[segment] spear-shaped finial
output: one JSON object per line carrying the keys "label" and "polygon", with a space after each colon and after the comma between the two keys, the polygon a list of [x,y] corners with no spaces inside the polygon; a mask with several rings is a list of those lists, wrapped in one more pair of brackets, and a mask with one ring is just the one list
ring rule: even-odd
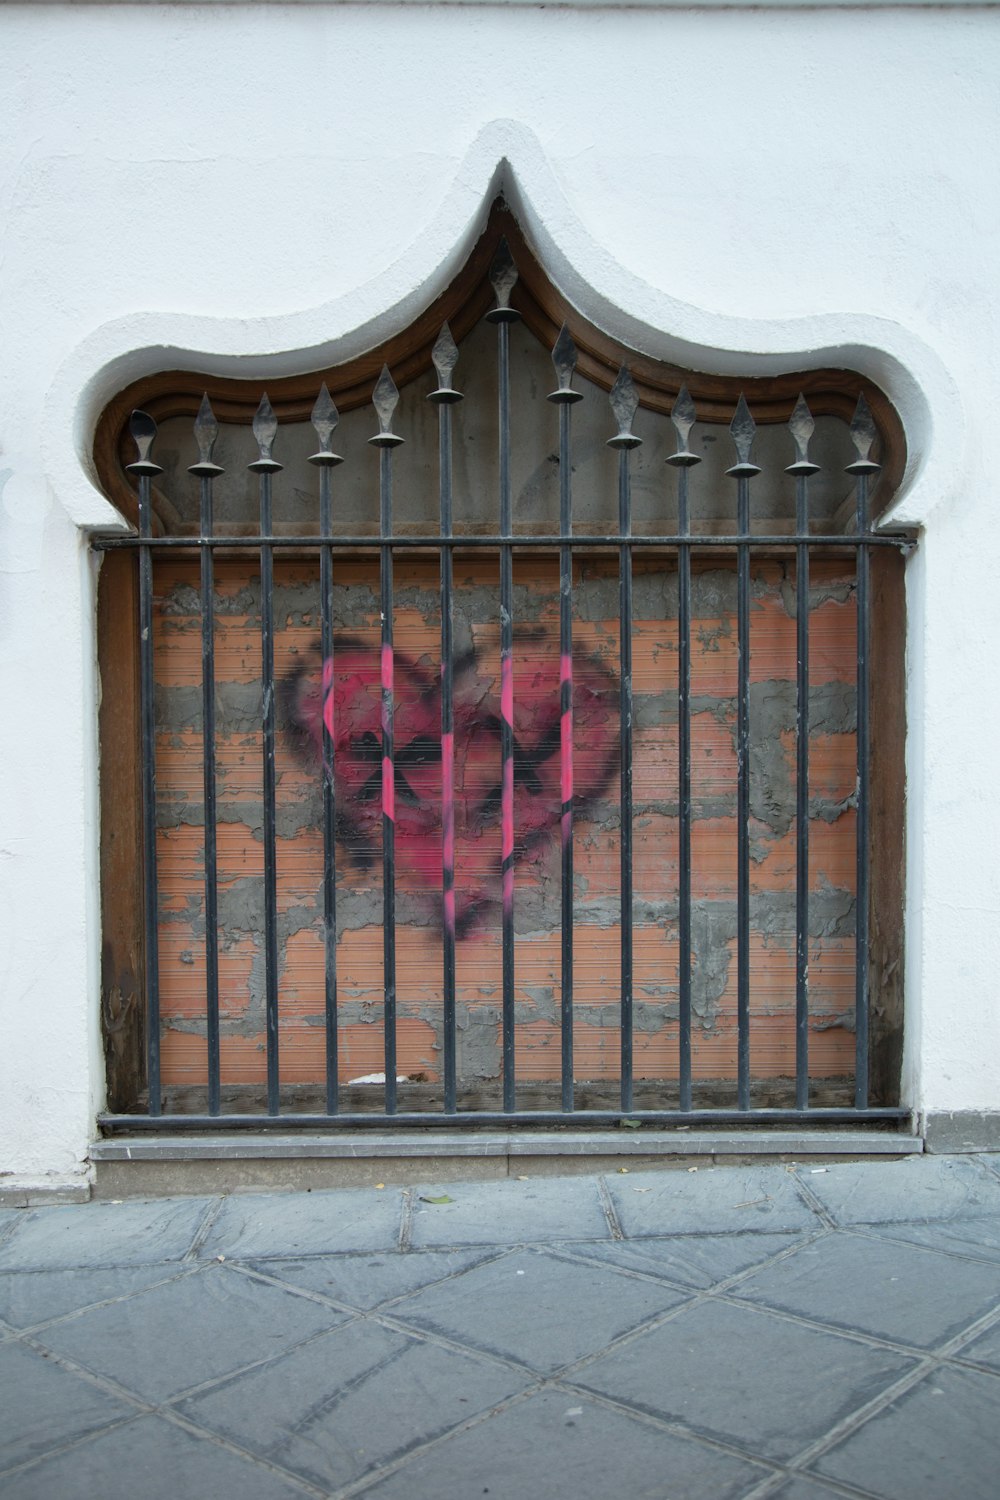
{"label": "spear-shaped finial", "polygon": [[665,461],[676,467],[689,467],[701,462],[700,457],[689,449],[690,433],[696,421],[696,410],[686,385],[682,385],[674,402],[671,413],[671,419],[677,434],[678,450]]}
{"label": "spear-shaped finial", "polygon": [[198,462],[189,466],[189,472],[204,478],[211,478],[224,472],[222,467],[213,462],[212,455],[219,431],[219,427],[210,403],[207,393],[204,393],[194,425],[194,432],[199,454]]}
{"label": "spear-shaped finial", "polygon": [[373,403],[379,420],[380,432],[368,440],[373,446],[389,448],[402,444],[405,440],[391,431],[392,416],[399,402],[399,392],[385,364],[373,391]]}
{"label": "spear-shaped finial", "polygon": [[282,465],[273,459],[271,451],[278,431],[278,422],[265,391],[253,419],[252,430],[259,449],[259,458],[248,466],[250,470],[257,472],[275,472],[282,469]]}
{"label": "spear-shaped finial", "polygon": [[338,410],[324,381],[311,412],[311,423],[318,436],[320,446],[316,453],[308,457],[308,462],[320,467],[332,467],[342,462],[343,458],[330,450],[330,440],[339,420]]}
{"label": "spear-shaped finial", "polygon": [[497,300],[497,305],[486,314],[487,321],[496,322],[510,322],[518,320],[520,316],[519,312],[510,306],[510,297],[519,276],[507,241],[504,236],[500,241],[490,268],[490,278]]}
{"label": "spear-shaped finial", "polygon": [[800,393],[788,425],[790,433],[795,445],[796,457],[794,462],[786,468],[786,472],[798,476],[806,476],[818,472],[820,466],[809,460],[808,452],[809,444],[815,430],[815,422],[804,396]]}
{"label": "spear-shaped finial", "polygon": [[558,404],[569,404],[583,400],[583,394],[572,389],[572,380],[577,361],[577,350],[565,322],[557,338],[552,354],[552,359],[559,383],[558,389],[548,395],[548,400]]}
{"label": "spear-shaped finial", "polygon": [[459,351],[446,321],[441,329],[432,351],[432,360],[438,380],[438,389],[428,394],[428,399],[438,404],[453,404],[463,399],[462,394],[452,387],[452,376],[458,361]]}
{"label": "spear-shaped finial", "polygon": [[151,448],[157,433],[157,424],[145,411],[133,410],[129,423],[129,431],[138,451],[138,459],[127,466],[128,472],[151,476],[162,472],[162,468],[151,459]]}
{"label": "spear-shaped finial", "polygon": [[632,433],[631,427],[639,402],[634,382],[627,366],[622,365],[609,394],[609,400],[618,429],[618,433],[607,441],[607,445],[617,449],[631,449],[641,445],[642,439]]}
{"label": "spear-shaped finial", "polygon": [[737,463],[725,472],[730,476],[740,478],[753,476],[760,472],[760,467],[750,462],[750,455],[756,432],[756,425],[748,407],[742,393],[729,429],[737,452]]}
{"label": "spear-shaped finial", "polygon": [[881,466],[870,457],[870,450],[877,437],[877,431],[872,414],[864,395],[860,394],[850,428],[850,433],[858,458],[847,467],[846,472],[862,474],[877,472]]}

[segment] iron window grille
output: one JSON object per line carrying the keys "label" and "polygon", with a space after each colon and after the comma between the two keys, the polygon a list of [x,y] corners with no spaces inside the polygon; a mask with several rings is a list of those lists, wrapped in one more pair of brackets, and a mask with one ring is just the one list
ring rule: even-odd
{"label": "iron window grille", "polygon": [[[342,461],[331,446],[340,415],[324,383],[311,409],[318,531],[281,532],[274,523],[281,431],[265,394],[253,420],[259,526],[249,534],[216,525],[214,494],[223,468],[212,459],[220,428],[206,395],[194,423],[199,510],[194,532],[170,535],[155,524],[156,421],[138,409],[128,425],[136,455],[127,467],[138,483],[137,535],[94,539],[99,551],[137,555],[146,1098],[103,1116],[103,1129],[330,1127],[380,1124],[615,1123],[623,1118],[656,1124],[886,1121],[905,1116],[896,1099],[870,1098],[872,793],[871,786],[872,558],[908,548],[909,539],[873,530],[870,510],[879,434],[863,394],[850,422],[852,510],[847,527],[817,530],[810,513],[810,486],[821,467],[809,457],[815,422],[802,394],[787,421],[795,506],[794,529],[763,529],[752,517],[756,423],[742,394],[729,425],[732,522],[710,529],[692,522],[692,488],[702,456],[691,442],[699,412],[684,385],[671,404],[675,448],[665,461],[677,476],[674,531],[636,531],[632,487],[639,391],[625,364],[609,390],[607,445],[617,459],[617,528],[586,532],[574,525],[576,345],[564,325],[553,346],[558,527],[518,531],[512,482],[511,331],[521,315],[511,303],[518,272],[503,240],[489,269],[495,304],[484,313],[496,339],[497,530],[456,530],[454,477],[457,345],[446,322],[432,348],[436,386],[427,394],[438,418],[437,527],[394,528],[394,453],[406,436],[393,430],[399,393],[386,366],[375,384],[378,534],[343,525],[334,473]],[[164,559],[195,554],[198,559],[203,853],[205,1106],[180,1112],[162,1111],[160,987],[155,570]],[[858,619],[853,667],[855,704],[854,1047],[853,1098],[830,1106],[816,1102],[810,1071],[810,571],[817,558],[853,558],[850,586]],[[226,1107],[219,947],[218,768],[216,757],[216,561],[259,559],[260,740],[263,866],[263,948],[266,1080],[260,1112]],[[735,572],[736,1031],[733,1100],[702,1108],[695,1069],[693,840],[698,821],[692,800],[692,650],[697,566],[709,557]],[[498,560],[498,677],[495,723],[500,949],[500,1095],[494,1108],[469,1103],[457,1056],[457,953],[467,915],[456,882],[456,717],[455,560],[476,554]],[[752,684],[754,559],[786,560],[795,626],[794,731],[794,1076],[780,1105],[754,1102],[752,940]],[[282,1095],[277,788],[282,686],[275,668],[275,559],[307,556],[318,568],[319,662],[283,688],[299,695],[297,732],[314,742],[321,801],[323,1099],[320,1108],[288,1109]],[[636,1088],[634,701],[633,662],[635,562],[642,557],[671,560],[676,590],[676,677],[663,688],[676,694],[677,885],[663,896],[676,911],[676,1075]],[[545,748],[547,775],[558,765],[559,916],[558,1097],[544,1110],[519,1102],[516,1061],[519,991],[515,879],[519,791],[542,764],[519,744],[515,686],[517,560],[526,555],[550,558],[558,570],[558,676]],[[337,660],[346,649],[334,627],[338,560],[360,556],[378,559],[378,726],[365,731],[364,829],[382,876],[382,1107],[344,1108],[338,951],[338,846],[345,814],[338,804]],[[573,775],[580,751],[580,692],[615,703],[619,910],[616,1097],[581,1108],[575,1056],[577,937],[574,861],[581,794]],[[431,1110],[399,1098],[397,830],[401,798],[423,802],[409,768],[438,767],[440,974],[440,1106]],[[396,559],[430,553],[438,557],[440,687],[431,696],[435,726],[401,744],[395,735],[400,694],[394,636]],[[617,670],[575,683],[574,565],[584,558],[617,560]]]}

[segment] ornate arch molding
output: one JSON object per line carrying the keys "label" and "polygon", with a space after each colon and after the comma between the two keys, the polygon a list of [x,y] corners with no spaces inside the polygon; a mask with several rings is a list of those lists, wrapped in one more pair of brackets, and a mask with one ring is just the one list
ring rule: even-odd
{"label": "ornate arch molding", "polygon": [[485,225],[465,263],[453,280],[410,324],[363,354],[340,364],[273,379],[240,379],[184,368],[143,376],[117,393],[105,407],[96,428],[94,462],[103,491],[132,524],[136,521],[135,490],[124,469],[133,454],[126,427],[130,411],[139,406],[158,422],[195,415],[206,391],[220,422],[250,425],[264,385],[279,422],[307,422],[319,382],[324,380],[342,413],[368,404],[379,370],[387,363],[399,388],[432,372],[431,349],[444,320],[460,344],[494,302],[488,271],[501,238],[507,237],[520,277],[510,300],[541,344],[551,348],[562,325],[567,324],[579,352],[578,373],[609,391],[623,362],[630,366],[642,406],[668,414],[681,386],[687,384],[702,421],[728,423],[740,392],[745,394],[758,424],[787,423],[800,391],[815,415],[850,421],[859,393],[865,394],[878,430],[883,470],[877,502],[883,511],[900,484],[906,466],[907,448],[903,423],[887,396],[875,382],[853,370],[827,367],[773,375],[740,377],[688,370],[635,351],[596,327],[553,283],[503,194],[494,198]]}

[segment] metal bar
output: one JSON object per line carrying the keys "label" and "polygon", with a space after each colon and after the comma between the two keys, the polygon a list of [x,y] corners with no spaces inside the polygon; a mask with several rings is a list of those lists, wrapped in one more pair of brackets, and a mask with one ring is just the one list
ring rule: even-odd
{"label": "metal bar", "polygon": [[512,1114],[516,1109],[514,874],[515,817],[514,809],[513,575],[509,336],[509,325],[520,316],[509,304],[509,297],[518,277],[506,240],[502,240],[489,274],[497,297],[497,306],[485,315],[496,324],[498,337],[498,449],[499,471],[500,655],[501,852],[502,1060],[504,1110]]}
{"label": "metal bar", "polygon": [[156,736],[153,613],[152,550],[148,544],[152,534],[152,477],[163,470],[149,458],[157,429],[154,420],[142,411],[133,411],[129,430],[139,452],[138,460],[127,468],[138,477],[139,533],[139,599],[140,723],[142,768],[144,959],[146,1002],[146,1056],[149,1117],[156,1119],[161,1115],[159,969],[158,954],[158,908],[156,778]]}
{"label": "metal bar", "polygon": [[[870,693],[869,670],[870,648],[870,570],[869,545],[865,539],[858,544],[856,592],[857,625],[857,785],[856,840],[856,968],[855,1023],[856,1045],[855,1085],[855,1108],[861,1110],[867,1106],[869,1082],[869,915]],[[869,478],[880,467],[869,456],[876,437],[875,425],[865,399],[860,396],[850,432],[859,458],[847,468],[856,476],[856,527],[859,537],[864,537],[869,525]]]}
{"label": "metal bar", "polygon": [[[809,745],[810,728],[809,705],[809,610],[810,604],[809,545],[802,541],[796,548],[796,949],[796,1105],[805,1110],[809,1103]],[[808,479],[819,468],[808,459],[808,447],[815,425],[804,397],[800,395],[789,424],[796,447],[796,460],[786,471],[796,476],[796,529],[801,536],[808,533]]]}
{"label": "metal bar", "polygon": [[[393,582],[393,549],[388,541],[380,550],[380,592],[381,638],[380,669],[382,755],[383,955],[385,1114],[394,1115],[397,1105],[397,1012],[395,908],[395,824]],[[399,398],[387,367],[383,368],[372,397],[380,423],[380,433],[368,441],[379,448],[379,482],[380,528],[384,537],[392,536],[392,448],[403,441],[391,431],[391,419]]]}
{"label": "metal bar", "polygon": [[[455,1114],[457,1106],[456,1031],[456,954],[454,724],[453,554],[450,548],[440,549],[441,675],[442,857],[443,990],[442,1027],[445,1114]],[[427,398],[438,404],[440,532],[443,538],[453,533],[452,405],[462,398],[450,383],[459,353],[446,323],[434,347],[433,356],[439,387]]]}
{"label": "metal bar", "polygon": [[[330,546],[320,548],[321,692],[323,820],[324,994],[326,1098],[327,1114],[336,1115],[339,1108],[339,1063],[337,957],[336,805],[333,731],[334,693],[333,559]],[[319,468],[320,531],[327,536],[332,532],[332,468],[343,460],[328,447],[340,416],[324,382],[310,418],[320,440],[320,448],[308,461]]]}
{"label": "metal bar", "polygon": [[[633,730],[632,638],[633,622],[633,578],[631,546],[624,542],[619,550],[620,787],[620,906],[621,910],[620,975],[620,1095],[623,1112],[632,1109],[634,1065],[633,834],[633,782],[632,778]],[[619,430],[607,445],[618,450],[619,533],[629,537],[632,526],[630,451],[642,442],[630,431],[639,400],[628,369],[622,366],[609,397]]]}
{"label": "metal bar", "polygon": [[[424,1111],[400,1112],[388,1120],[380,1113],[343,1113],[334,1118],[323,1114],[289,1113],[277,1118],[267,1115],[235,1114],[218,1117],[203,1115],[173,1115],[158,1119],[141,1115],[102,1115],[97,1122],[105,1135],[162,1133],[166,1134],[217,1133],[221,1130],[302,1133],[333,1133],[346,1129],[377,1130],[386,1128],[495,1126],[506,1128],[500,1139],[518,1137],[507,1112],[470,1110],[451,1115]],[[852,1108],[816,1108],[808,1109],[699,1110],[629,1111],[628,1119],[653,1126],[712,1127],[741,1124],[772,1125],[870,1124],[903,1122],[912,1119],[912,1110],[906,1107]],[[573,1125],[618,1126],[623,1118],[622,1110],[579,1110],[574,1113]],[[565,1118],[560,1111],[519,1111],[516,1126],[566,1126]]]}
{"label": "metal bar", "polygon": [[[202,545],[200,556],[202,663],[203,793],[206,990],[206,1028],[209,1114],[218,1115],[221,1108],[220,1062],[216,772],[214,637],[214,558],[211,548]],[[211,535],[213,528],[213,485],[215,476],[224,471],[212,461],[212,451],[219,432],[207,395],[203,399],[194,428],[199,450],[199,461],[188,470],[200,478],[200,527],[203,535]]]}
{"label": "metal bar", "polygon": [[756,427],[742,395],[730,429],[737,449],[737,464],[726,472],[737,479],[737,527],[740,540],[737,546],[737,606],[738,626],[737,749],[737,1026],[738,1107],[742,1110],[750,1109],[750,762],[750,478],[760,470],[748,460]]}
{"label": "metal bar", "polygon": [[[869,597],[869,554],[866,545],[858,548],[857,571],[857,797],[856,844],[856,1108],[863,1108],[867,1101],[869,1062],[869,1004],[868,981],[869,917],[869,802],[870,798],[869,665],[870,608]],[[858,510],[867,509],[868,475],[863,474],[858,477]]]}
{"label": "metal bar", "polygon": [[[355,551],[376,551],[387,544],[397,549],[419,549],[430,551],[443,547],[461,551],[486,549],[495,550],[512,540],[504,535],[463,535],[450,538],[378,534],[365,536],[333,535],[274,536],[206,537],[160,536],[146,540],[136,536],[95,537],[90,544],[98,551],[149,548],[153,551],[183,549],[196,550],[203,545],[218,549],[258,549],[263,542],[275,549],[318,549],[324,546]],[[736,549],[741,543],[756,548],[783,549],[791,552],[803,541],[815,548],[837,549],[846,552],[862,544],[868,547],[888,547],[910,552],[917,545],[913,537],[892,534],[852,532],[801,536],[795,533],[684,535],[678,533],[624,537],[619,534],[573,534],[573,549],[589,548],[614,549],[626,541],[634,548],[673,549],[683,544],[695,549]],[[514,544],[521,551],[556,549],[564,544],[559,534],[521,535]]]}
{"label": "metal bar", "polygon": [[[633,613],[631,548],[623,544],[619,559],[620,583],[620,864],[621,936],[621,1103],[624,1111],[632,1108],[633,1079],[633,817],[632,794],[632,729],[633,721],[632,642]],[[627,534],[631,521],[630,471],[628,450],[619,451],[619,488],[620,530]]]}
{"label": "metal bar", "polygon": [[[279,1012],[277,902],[276,787],[275,747],[276,705],[274,666],[273,550],[269,542],[262,540],[260,546],[261,598],[260,602],[261,624],[264,893],[265,996],[268,1113],[276,1115],[279,1110]],[[255,416],[253,428],[261,456],[248,467],[258,473],[261,538],[269,537],[272,525],[272,475],[283,467],[270,456],[277,429],[277,421],[265,393]]]}
{"label": "metal bar", "polygon": [[573,920],[574,849],[573,832],[574,767],[573,762],[572,557],[572,478],[570,409],[583,395],[572,389],[571,382],[578,355],[565,324],[557,338],[552,357],[560,387],[547,398],[559,405],[560,572],[560,830],[561,854],[561,1067],[562,1111],[572,1112],[574,1099],[573,1024],[574,1019]]}
{"label": "metal bar", "polygon": [[[692,993],[691,740],[691,546],[686,540],[678,546],[678,843],[679,1095],[681,1111],[692,1110]],[[695,407],[685,385],[680,391],[671,414],[678,439],[678,451],[667,460],[678,469],[678,531],[683,538],[690,535],[689,469],[701,460],[690,450],[690,433],[696,418]]]}

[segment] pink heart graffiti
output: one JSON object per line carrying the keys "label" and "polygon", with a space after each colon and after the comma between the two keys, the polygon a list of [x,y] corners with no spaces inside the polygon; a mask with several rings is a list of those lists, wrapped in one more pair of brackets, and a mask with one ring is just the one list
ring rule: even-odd
{"label": "pink heart graffiti", "polygon": [[[361,867],[372,864],[380,851],[383,803],[394,816],[397,883],[440,903],[442,868],[441,692],[436,674],[407,654],[394,656],[394,773],[390,779],[382,761],[380,648],[351,637],[336,641],[333,659],[322,663],[319,650],[284,684],[287,719],[301,749],[319,774],[322,764],[322,726],[325,719],[332,741],[338,837]],[[483,927],[500,897],[501,841],[500,816],[501,777],[499,664],[472,653],[456,661],[454,673],[455,924],[459,938]],[[550,638],[538,634],[517,639],[514,655],[513,688],[515,862],[537,857],[559,831],[565,770],[560,758],[560,657]],[[617,680],[596,657],[578,654],[573,659],[573,806],[581,812],[605,790],[619,761],[619,697]]]}

